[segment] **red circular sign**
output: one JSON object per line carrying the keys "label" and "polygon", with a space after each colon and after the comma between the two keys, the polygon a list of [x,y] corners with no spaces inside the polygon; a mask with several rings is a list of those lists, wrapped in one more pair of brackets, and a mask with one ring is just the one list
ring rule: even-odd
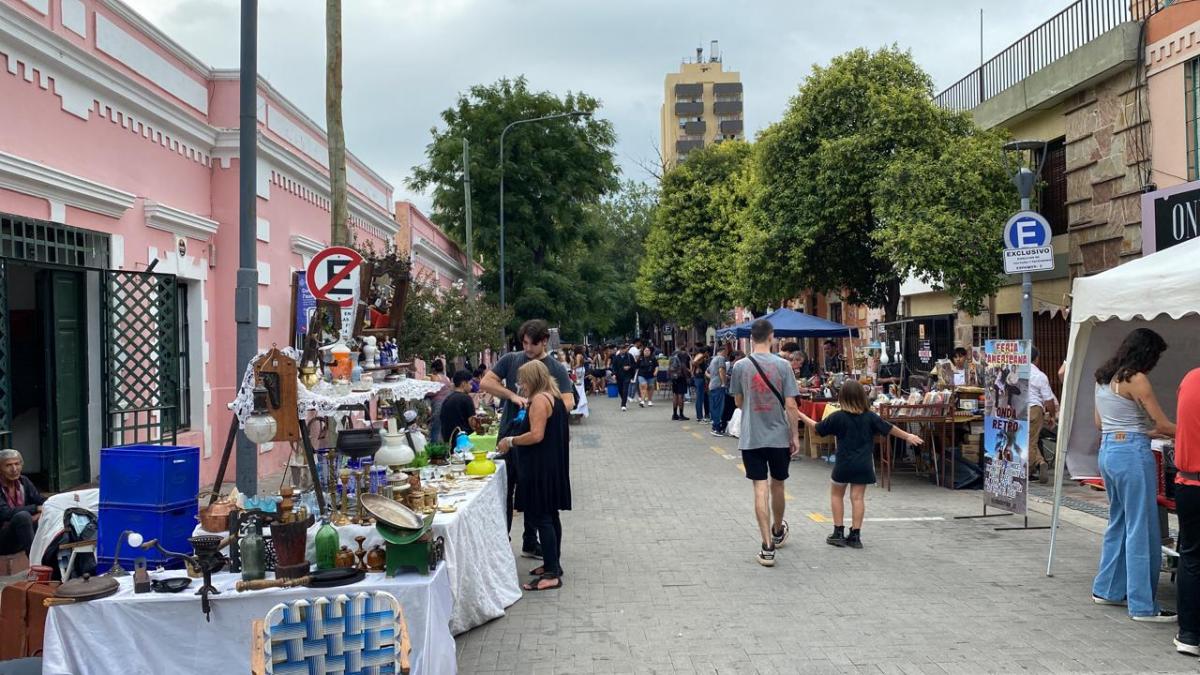
{"label": "red circular sign", "polygon": [[340,307],[349,307],[353,304],[355,294],[359,287],[360,270],[364,259],[358,252],[347,247],[334,246],[322,250],[314,255],[306,271],[306,280],[310,293],[319,300],[335,301]]}

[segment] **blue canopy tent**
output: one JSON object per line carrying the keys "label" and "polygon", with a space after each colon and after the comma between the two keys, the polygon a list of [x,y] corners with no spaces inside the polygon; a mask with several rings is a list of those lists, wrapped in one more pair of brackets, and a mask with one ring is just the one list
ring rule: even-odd
{"label": "blue canopy tent", "polygon": [[[858,337],[858,329],[786,308],[780,308],[760,318],[770,321],[774,328],[775,338],[835,338]],[[752,321],[719,329],[716,334],[717,339],[744,338],[750,337]]]}

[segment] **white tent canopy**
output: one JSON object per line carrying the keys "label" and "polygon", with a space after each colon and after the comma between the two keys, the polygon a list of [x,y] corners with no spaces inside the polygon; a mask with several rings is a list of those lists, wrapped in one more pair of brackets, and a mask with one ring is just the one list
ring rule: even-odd
{"label": "white tent canopy", "polygon": [[[1058,457],[1067,461],[1056,461],[1055,492],[1047,575],[1051,572],[1055,536],[1062,493],[1063,472],[1068,470],[1073,478],[1097,476],[1099,432],[1094,423],[1094,371],[1113,354],[1122,340],[1135,328],[1147,327],[1161,334],[1169,346],[1157,366],[1149,375],[1157,397],[1169,416],[1174,417],[1177,385],[1185,373],[1200,364],[1200,240],[1191,240],[1091,277],[1075,279],[1072,292],[1071,327],[1063,389],[1061,422],[1058,431]],[[1043,363],[1043,369],[1056,368],[1057,364]]]}

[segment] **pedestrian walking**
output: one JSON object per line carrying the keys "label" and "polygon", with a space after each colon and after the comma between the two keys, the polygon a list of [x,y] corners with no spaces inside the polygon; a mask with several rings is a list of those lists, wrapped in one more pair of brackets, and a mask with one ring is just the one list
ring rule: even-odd
{"label": "pedestrian walking", "polygon": [[684,413],[685,399],[691,377],[691,357],[686,350],[681,347],[671,356],[668,369],[671,381],[673,400],[673,410],[672,421],[686,421],[690,419]]}
{"label": "pedestrian walking", "polygon": [[652,348],[645,346],[637,362],[637,380],[639,391],[639,407],[653,406],[652,398],[654,390],[656,377],[659,367],[658,360],[654,357]]}
{"label": "pedestrian walking", "polygon": [[[499,429],[500,437],[514,435],[519,411],[528,406],[528,398],[518,394],[519,383],[518,374],[520,367],[530,362],[542,363],[553,378],[565,407],[569,411],[575,408],[575,397],[566,368],[548,354],[549,328],[545,320],[533,319],[525,322],[520,326],[517,336],[524,349],[503,355],[484,376],[481,382],[481,389],[505,402]],[[521,479],[518,468],[519,452],[515,453],[511,451],[503,455],[508,483],[507,506],[507,525],[510,532],[516,491]],[[538,546],[536,530],[527,518],[522,539],[522,556],[538,558],[542,555]]]}
{"label": "pedestrian walking", "polygon": [[695,402],[696,418],[698,422],[710,421],[710,403],[706,372],[710,357],[710,350],[706,347],[701,347],[693,358],[691,369],[693,385],[696,391]]}
{"label": "pedestrian walking", "polygon": [[729,358],[733,351],[732,342],[724,344],[724,348],[712,357],[706,370],[706,374],[709,390],[711,432],[713,436],[724,436],[728,419],[724,416],[729,377]]}
{"label": "pedestrian walking", "polygon": [[1103,605],[1126,605],[1130,616],[1134,621],[1168,623],[1176,621],[1176,613],[1162,610],[1155,600],[1161,560],[1161,542],[1156,502],[1158,473],[1150,442],[1151,432],[1174,436],[1176,428],[1160,407],[1148,377],[1166,348],[1166,342],[1152,330],[1140,328],[1131,332],[1120,345],[1115,355],[1096,370],[1095,409],[1101,432],[1099,467],[1109,500],[1110,514],[1103,540],[1099,568],[1092,588],[1093,602]]}
{"label": "pedestrian walking", "polygon": [[631,383],[635,381],[637,372],[635,359],[627,348],[623,347],[611,358],[610,367],[616,378],[621,407],[621,411],[627,411],[627,407]]}
{"label": "pedestrian walking", "polygon": [[742,414],[739,444],[747,478],[753,482],[755,513],[762,540],[756,559],[763,566],[774,566],[776,549],[787,542],[789,531],[784,515],[785,499],[784,483],[788,477],[791,457],[799,452],[798,424],[799,414],[795,398],[799,393],[789,362],[769,352],[774,328],[768,320],[758,319],[751,326],[752,354],[734,366],[730,383],[730,392]]}
{"label": "pedestrian walking", "polygon": [[[829,545],[862,549],[861,529],[865,512],[865,493],[867,486],[876,483],[873,456],[874,437],[891,435],[918,447],[924,441],[918,436],[907,432],[885,421],[871,410],[864,387],[855,380],[847,380],[839,392],[839,410],[818,423],[800,411],[799,419],[821,436],[834,436],[836,440],[835,462],[831,477],[830,498],[835,531],[825,540]],[[852,521],[849,536],[844,531],[844,503],[848,485],[852,510]]]}
{"label": "pedestrian walking", "polygon": [[517,458],[521,480],[517,488],[516,505],[523,513],[526,524],[535,528],[540,542],[543,564],[528,572],[537,579],[522,585],[523,590],[535,592],[562,588],[561,546],[563,534],[559,511],[572,509],[569,463],[569,437],[568,412],[556,380],[542,361],[529,361],[518,369],[519,388],[528,400],[528,429],[519,434],[502,438],[497,447],[505,453],[520,447]]}
{"label": "pedestrian walking", "polygon": [[1173,642],[1178,652],[1200,657],[1200,367],[1190,371],[1179,385],[1177,403],[1177,425],[1175,447],[1175,463],[1178,470],[1175,481],[1175,496],[1179,526],[1178,552],[1180,556],[1177,579],[1178,632]]}
{"label": "pedestrian walking", "polygon": [[1048,484],[1052,467],[1043,456],[1040,445],[1041,432],[1048,420],[1052,425],[1058,405],[1058,401],[1052,390],[1047,375],[1038,367],[1039,351],[1035,345],[1031,350],[1031,358],[1028,390],[1029,420],[1029,474],[1031,481],[1035,472],[1042,484]]}
{"label": "pedestrian walking", "polygon": [[453,390],[452,384],[445,372],[445,365],[442,359],[434,359],[431,364],[429,380],[442,384],[441,389],[428,396],[431,405],[430,438],[439,442],[443,439],[440,415],[443,403]]}

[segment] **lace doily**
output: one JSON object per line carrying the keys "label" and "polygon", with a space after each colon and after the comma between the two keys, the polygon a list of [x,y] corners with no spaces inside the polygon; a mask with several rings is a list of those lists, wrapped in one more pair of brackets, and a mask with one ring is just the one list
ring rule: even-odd
{"label": "lace doily", "polygon": [[[378,397],[388,400],[419,400],[432,393],[436,393],[443,387],[443,383],[414,379],[404,379],[394,382],[375,382],[369,391],[353,391],[343,396],[330,393],[322,393],[311,391],[301,384],[298,384],[297,414],[303,419],[310,411],[320,416],[330,416],[335,414],[341,406],[360,405]],[[259,351],[256,357],[247,365],[238,394],[228,407],[236,416],[241,427],[253,411],[254,362],[270,350],[263,349]],[[291,346],[278,349],[282,354],[300,362],[300,353]]]}

